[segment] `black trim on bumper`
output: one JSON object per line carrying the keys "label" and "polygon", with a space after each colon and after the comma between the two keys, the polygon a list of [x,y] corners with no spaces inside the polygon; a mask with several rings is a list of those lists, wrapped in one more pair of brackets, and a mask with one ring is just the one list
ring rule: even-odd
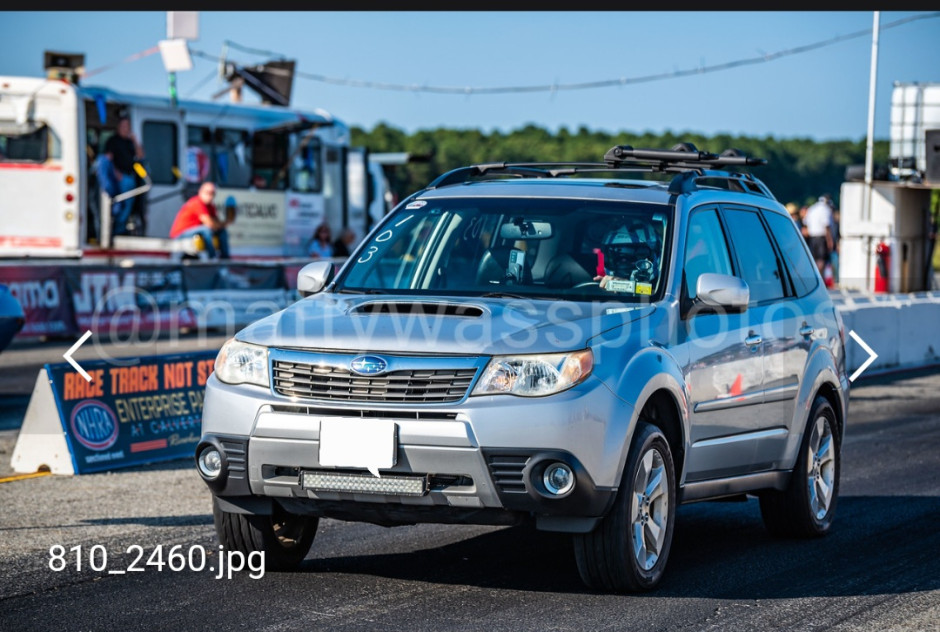
{"label": "black trim on bumper", "polygon": [[[612,488],[598,488],[579,460],[566,451],[552,450],[505,448],[482,448],[483,454],[500,501],[508,511],[524,511],[539,515],[583,517],[597,517],[605,515],[613,503],[617,492]],[[542,479],[545,468],[556,461],[568,464],[575,476],[575,484],[572,490],[561,496],[553,495],[545,489]]]}
{"label": "black trim on bumper", "polygon": [[209,480],[204,477],[198,467],[198,462],[196,468],[200,476],[216,496],[251,496],[248,478],[247,458],[248,450],[248,438],[243,436],[217,435],[204,435],[198,445],[194,454],[194,459],[198,460],[199,453],[208,445],[214,446],[222,456],[222,470],[218,478]]}
{"label": "black trim on bumper", "polygon": [[529,517],[524,513],[508,511],[496,508],[463,508],[448,506],[439,506],[410,505],[395,503],[374,503],[351,501],[331,501],[303,498],[278,498],[274,499],[287,511],[294,514],[323,517],[341,520],[372,523],[377,525],[390,527],[423,523],[489,525],[517,525],[526,522]]}

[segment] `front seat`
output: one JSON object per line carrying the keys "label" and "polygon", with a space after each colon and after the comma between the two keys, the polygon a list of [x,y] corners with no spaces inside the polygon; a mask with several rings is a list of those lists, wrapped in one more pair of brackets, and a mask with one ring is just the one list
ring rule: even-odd
{"label": "front seat", "polygon": [[[508,268],[511,251],[515,248],[511,245],[491,247],[485,251],[478,267],[476,279],[477,285],[482,286],[506,283],[508,275]],[[527,253],[523,266],[522,278],[519,284],[532,285],[531,258],[531,253]]]}

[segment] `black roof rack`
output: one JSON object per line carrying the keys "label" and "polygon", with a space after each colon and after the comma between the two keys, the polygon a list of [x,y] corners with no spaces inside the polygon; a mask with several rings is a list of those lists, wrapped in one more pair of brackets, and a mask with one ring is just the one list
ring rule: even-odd
{"label": "black roof rack", "polygon": [[759,166],[768,163],[765,159],[751,157],[736,149],[728,149],[719,154],[699,150],[691,143],[679,143],[669,150],[657,149],[636,149],[628,145],[617,145],[606,152],[603,162],[536,162],[514,163],[500,162],[479,164],[455,169],[443,174],[430,183],[426,188],[433,189],[451,185],[465,183],[477,178],[498,177],[516,177],[553,178],[591,173],[660,172],[679,174],[670,182],[669,191],[673,193],[689,192],[702,187],[697,184],[697,180],[724,182],[727,189],[760,194],[775,199],[767,187],[748,173],[740,173],[714,169],[718,167]]}

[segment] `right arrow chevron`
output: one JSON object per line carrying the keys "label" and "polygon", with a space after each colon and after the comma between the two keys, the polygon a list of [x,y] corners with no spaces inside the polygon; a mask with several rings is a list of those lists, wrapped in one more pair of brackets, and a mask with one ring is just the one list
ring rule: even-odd
{"label": "right arrow chevron", "polygon": [[849,330],[849,335],[868,353],[869,357],[849,378],[850,382],[853,382],[879,355],[873,351],[871,347],[867,344],[853,330]]}

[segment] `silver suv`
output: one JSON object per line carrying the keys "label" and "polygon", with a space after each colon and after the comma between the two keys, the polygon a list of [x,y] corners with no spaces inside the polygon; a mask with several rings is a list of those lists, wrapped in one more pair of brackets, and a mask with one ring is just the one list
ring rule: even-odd
{"label": "silver suv", "polygon": [[803,239],[788,214],[763,183],[738,168],[765,163],[730,149],[718,156],[683,143],[667,151],[613,147],[599,163],[498,163],[454,169],[399,204],[370,234],[337,272],[329,262],[313,262],[300,271],[297,288],[306,298],[245,328],[222,347],[207,385],[201,439],[195,454],[198,471],[213,493],[215,524],[222,545],[247,553],[263,550],[268,568],[290,569],[305,560],[321,517],[392,526],[425,522],[506,525],[531,521],[541,530],[573,533],[577,566],[584,582],[593,589],[620,592],[652,589],[662,578],[670,550],[677,504],[756,495],[766,527],[776,536],[821,536],[830,530],[838,496],[841,446],[848,405],[843,326]]}

